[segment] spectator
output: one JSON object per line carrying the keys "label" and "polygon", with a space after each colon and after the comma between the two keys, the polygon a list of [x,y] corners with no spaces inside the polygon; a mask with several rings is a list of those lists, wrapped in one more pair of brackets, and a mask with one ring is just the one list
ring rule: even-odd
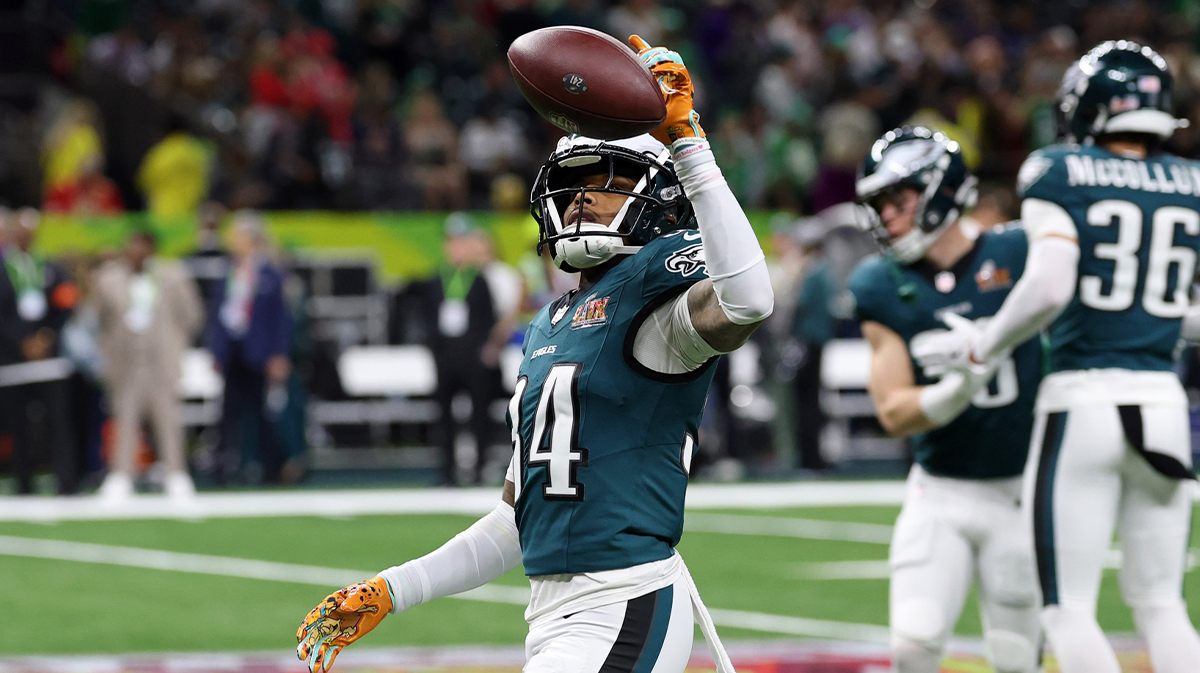
{"label": "spectator", "polygon": [[85,163],[81,168],[78,178],[74,181],[61,183],[58,187],[48,190],[45,195],[44,208],[47,212],[75,214],[83,216],[119,214],[124,211],[124,203],[116,184],[102,173],[101,156],[96,156]]}
{"label": "spectator", "polygon": [[36,465],[31,424],[39,421],[48,440],[59,494],[74,494],[78,487],[78,469],[72,423],[67,416],[70,394],[67,380],[71,374],[70,362],[59,356],[61,347],[60,333],[75,304],[76,289],[59,267],[44,261],[31,252],[39,223],[39,214],[30,208],[8,214],[5,224],[6,238],[1,254],[6,273],[0,279],[0,411],[13,440],[13,470],[16,474],[18,494],[33,493],[33,472]]}
{"label": "spectator", "polygon": [[171,115],[164,136],[147,152],[138,171],[137,182],[145,198],[148,214],[155,220],[166,220],[194,215],[208,191],[210,152],[206,144],[186,130],[183,118],[177,115]]}
{"label": "spectator", "polygon": [[831,466],[821,454],[821,434],[827,419],[820,403],[822,357],[825,346],[834,336],[834,318],[832,314],[832,305],[836,291],[836,281],[829,264],[824,257],[820,229],[811,225],[797,230],[802,255],[802,269],[798,295],[792,319],[792,336],[800,346],[800,358],[793,381],[793,398],[795,406],[795,436],[799,467],[806,470],[825,471]]}
{"label": "spectator", "polygon": [[212,307],[218,285],[222,285],[229,271],[229,257],[221,241],[220,232],[220,224],[226,213],[226,209],[219,202],[207,201],[199,209],[197,216],[195,248],[185,258],[189,273],[197,284],[204,307]]}
{"label": "spectator", "polygon": [[375,64],[363,75],[363,95],[360,101],[360,110],[354,120],[353,157],[358,206],[370,210],[393,210],[407,207],[412,201],[410,189],[406,184],[406,152],[403,129],[398,118],[390,108],[393,97],[390,75],[382,64]]}
{"label": "spectator", "polygon": [[473,483],[480,483],[494,424],[490,416],[490,406],[500,392],[499,363],[500,353],[515,323],[521,304],[521,281],[515,272],[491,258],[489,241],[469,216],[463,213],[454,213],[446,220],[444,248],[445,260],[437,275],[423,287],[426,323],[430,326],[428,342],[437,366],[438,382],[436,396],[440,409],[439,429],[442,454],[442,484],[459,485],[455,455],[457,424],[453,411],[455,395],[466,392],[471,401],[470,431],[475,440],[476,458],[471,468]]}
{"label": "spectator", "polygon": [[432,210],[456,210],[465,206],[466,184],[465,171],[459,157],[457,131],[445,117],[440,100],[431,90],[418,93],[413,103],[405,133],[405,142],[411,161],[413,176],[422,195],[423,207]]}
{"label": "spectator", "polygon": [[462,131],[461,138],[463,160],[468,172],[469,201],[472,208],[482,209],[487,207],[493,179],[509,172],[528,158],[529,149],[519,124],[511,117],[499,116],[493,106],[484,106],[480,115],[467,122]]}
{"label": "spectator", "polygon": [[261,480],[269,483],[279,481],[284,456],[268,417],[286,405],[286,384],[290,371],[289,353],[293,323],[284,298],[284,275],[268,260],[266,232],[260,215],[248,212],[234,214],[231,244],[232,263],[225,282],[217,285],[209,313],[208,337],[215,364],[223,375],[225,382],[218,441],[213,452],[212,477],[219,484],[229,483],[240,473],[243,463],[261,468]]}
{"label": "spectator", "polygon": [[203,322],[202,306],[193,280],[180,263],[156,257],[157,239],[151,231],[141,230],[128,236],[123,258],[109,262],[99,269],[94,282],[95,304],[99,319],[100,343],[104,361],[104,378],[116,426],[112,466],[100,490],[101,497],[122,501],[134,492],[134,460],[142,419],[149,419],[154,429],[155,443],[166,468],[165,489],[169,498],[186,499],[195,492],[185,458],[179,399],[173,393],[180,377],[180,361]]}
{"label": "spectator", "polygon": [[81,459],[79,472],[85,482],[93,475],[100,476],[104,467],[102,456],[104,424],[108,416],[104,398],[102,376],[103,360],[99,345],[99,325],[94,299],[94,272],[103,261],[99,256],[75,256],[62,261],[69,278],[74,279],[78,292],[77,303],[61,332],[62,351],[75,370],[69,381],[71,392],[71,406],[69,414],[74,426],[72,433],[76,440],[76,456]]}
{"label": "spectator", "polygon": [[97,109],[89,100],[75,97],[65,104],[47,133],[43,144],[41,159],[43,170],[43,193],[49,202],[51,195],[65,191],[80,192],[80,183],[89,170],[98,171],[104,164],[103,145],[99,131],[99,121]]}

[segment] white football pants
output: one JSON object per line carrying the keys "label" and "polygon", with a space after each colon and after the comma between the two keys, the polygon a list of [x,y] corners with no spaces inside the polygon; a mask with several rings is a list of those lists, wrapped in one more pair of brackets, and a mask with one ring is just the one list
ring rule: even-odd
{"label": "white football pants", "polygon": [[1044,602],[1043,625],[1063,673],[1119,673],[1116,656],[1094,617],[1104,562],[1115,528],[1118,532],[1123,558],[1119,578],[1123,599],[1133,610],[1135,623],[1148,644],[1155,673],[1200,672],[1200,641],[1188,618],[1182,594],[1192,510],[1189,481],[1164,476],[1134,447],[1139,445],[1157,455],[1153,459],[1191,468],[1188,410],[1182,405],[1119,405],[1099,402],[1052,412],[1042,409],[1037,416],[1026,473],[1023,498],[1033,530],[1038,573]]}
{"label": "white football pants", "polygon": [[910,473],[905,501],[895,527],[890,552],[890,625],[895,670],[899,673],[937,673],[944,648],[960,615],[973,580],[978,582],[988,659],[999,673],[1030,673],[1038,669],[1040,651],[1039,607],[1031,544],[1019,507],[1020,477],[985,481],[934,477],[915,465]]}
{"label": "white football pants", "polygon": [[544,619],[531,624],[526,641],[526,663],[523,673],[683,673],[690,658],[694,632],[692,604],[686,578],[682,577],[672,585],[634,599],[572,614],[565,617]]}

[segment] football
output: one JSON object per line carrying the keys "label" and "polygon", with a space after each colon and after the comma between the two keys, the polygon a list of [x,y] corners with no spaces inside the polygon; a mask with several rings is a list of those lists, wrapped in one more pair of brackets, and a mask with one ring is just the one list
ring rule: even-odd
{"label": "football", "polygon": [[524,97],[540,115],[564,131],[598,139],[611,140],[630,137],[655,130],[665,118],[666,108],[657,82],[629,46],[602,32],[578,26],[560,26],[541,29],[522,35],[513,42],[508,51],[510,69]]}

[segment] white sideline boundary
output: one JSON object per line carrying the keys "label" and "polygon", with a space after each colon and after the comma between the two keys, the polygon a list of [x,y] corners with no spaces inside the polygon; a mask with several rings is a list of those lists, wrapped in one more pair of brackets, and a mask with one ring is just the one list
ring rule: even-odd
{"label": "white sideline boundary", "polygon": [[[119,503],[105,501],[96,496],[53,497],[49,496],[0,496],[0,521],[47,522],[81,520],[156,519],[192,520],[223,518],[293,516],[319,516],[334,517],[403,514],[449,514],[482,515],[493,510],[501,495],[498,488],[450,489],[446,488],[406,489],[388,490],[297,490],[266,492],[199,493],[192,500],[176,501],[161,495],[138,495]],[[865,505],[900,505],[906,487],[902,480],[840,482],[800,482],[781,484],[697,484],[689,487],[686,505],[689,510],[718,509],[773,509],[785,507],[809,507]]]}
{"label": "white sideline boundary", "polygon": [[[101,564],[158,570],[335,587],[352,584],[373,575],[374,571],[349,570],[230,557],[66,541],[8,536],[0,536],[0,555]],[[869,642],[887,642],[887,628],[882,626],[831,621],[735,610],[710,609],[716,626],[798,636]],[[489,584],[450,598],[523,606],[529,602],[529,588]]]}

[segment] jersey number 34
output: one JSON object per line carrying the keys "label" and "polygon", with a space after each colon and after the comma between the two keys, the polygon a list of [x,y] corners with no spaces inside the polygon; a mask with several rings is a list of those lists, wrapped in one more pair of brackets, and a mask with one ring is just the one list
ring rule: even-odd
{"label": "jersey number 34", "polygon": [[[526,467],[545,466],[546,470],[543,497],[548,500],[583,500],[585,486],[577,481],[577,469],[588,464],[588,449],[578,446],[579,419],[578,380],[582,364],[566,362],[553,365],[545,377],[535,412]],[[515,461],[520,461],[523,451],[521,435],[522,419],[522,402],[529,383],[528,375],[518,379],[509,407]],[[524,482],[524,474],[514,471],[519,486]]]}
{"label": "jersey number 34", "polygon": [[[1185,313],[1189,304],[1188,291],[1197,261],[1197,253],[1193,248],[1174,245],[1176,228],[1181,226],[1188,237],[1200,237],[1200,211],[1177,206],[1164,206],[1155,210],[1150,219],[1151,234],[1145,263],[1142,305],[1147,314],[1161,318],[1181,318]],[[1103,200],[1092,204],[1086,212],[1088,224],[1097,227],[1117,226],[1117,240],[1113,243],[1097,243],[1094,253],[1096,258],[1113,262],[1110,288],[1105,293],[1105,279],[1095,275],[1084,275],[1079,280],[1079,298],[1084,305],[1104,311],[1123,311],[1132,307],[1136,299],[1143,234],[1143,210],[1133,203],[1121,200]],[[1175,288],[1168,294],[1171,266],[1177,266]]]}

